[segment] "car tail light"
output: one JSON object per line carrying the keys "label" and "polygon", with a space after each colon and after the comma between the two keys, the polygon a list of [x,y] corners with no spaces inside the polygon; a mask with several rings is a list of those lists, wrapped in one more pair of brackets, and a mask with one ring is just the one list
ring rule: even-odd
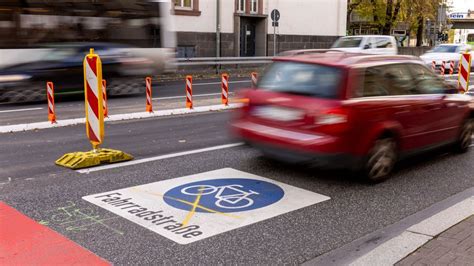
{"label": "car tail light", "polygon": [[317,130],[325,133],[330,134],[339,133],[345,131],[348,127],[348,110],[343,108],[337,108],[333,109],[327,110],[321,113],[314,118],[314,123],[316,126]]}

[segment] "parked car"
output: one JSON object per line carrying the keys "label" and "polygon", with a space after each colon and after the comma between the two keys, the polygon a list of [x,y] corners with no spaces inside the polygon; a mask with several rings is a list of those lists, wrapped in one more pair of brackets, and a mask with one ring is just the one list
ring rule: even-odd
{"label": "parked car", "polygon": [[276,58],[259,80],[256,89],[247,89],[241,93],[246,103],[237,113],[231,127],[234,134],[250,145],[262,151],[264,155],[287,162],[311,162],[323,166],[347,168],[362,173],[371,181],[381,181],[388,177],[398,159],[408,155],[445,145],[452,145],[456,151],[465,152],[470,148],[473,130],[474,106],[469,108],[470,96],[459,94],[439,78],[418,58],[409,56],[382,56],[329,52]]}
{"label": "parked car", "polygon": [[398,53],[396,40],[393,36],[379,35],[361,35],[359,36],[352,36],[340,37],[333,45],[331,49],[343,51],[356,53],[377,54],[395,55]]}
{"label": "parked car", "polygon": [[470,45],[464,44],[442,44],[437,46],[433,49],[422,55],[420,57],[425,63],[428,67],[432,68],[433,60],[435,63],[435,70],[439,73],[442,63],[444,60],[445,74],[450,73],[450,62],[454,60],[454,73],[458,73],[458,67],[460,58],[462,53],[470,52],[472,50]]}
{"label": "parked car", "polygon": [[[0,68],[0,102],[23,102],[40,101],[46,99],[45,91],[46,81],[52,81],[55,86],[55,94],[59,95],[63,94],[82,93],[84,89],[83,70],[83,60],[90,48],[94,48],[96,53],[101,57],[103,68],[103,76],[107,81],[107,90],[110,95],[137,93],[143,91],[143,77],[151,72],[151,68],[152,62],[145,58],[133,56],[127,52],[129,46],[119,44],[103,43],[62,43],[64,44],[44,46],[47,49],[43,57],[36,61],[13,64]],[[139,78],[139,82],[133,78]]]}

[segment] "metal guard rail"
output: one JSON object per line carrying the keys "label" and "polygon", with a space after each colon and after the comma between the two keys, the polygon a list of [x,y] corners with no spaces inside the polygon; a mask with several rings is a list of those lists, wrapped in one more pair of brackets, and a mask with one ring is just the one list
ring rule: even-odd
{"label": "metal guard rail", "polygon": [[213,57],[199,57],[195,58],[177,58],[175,64],[178,66],[187,66],[210,65],[230,65],[251,64],[266,64],[271,63],[273,57],[221,57],[217,58]]}

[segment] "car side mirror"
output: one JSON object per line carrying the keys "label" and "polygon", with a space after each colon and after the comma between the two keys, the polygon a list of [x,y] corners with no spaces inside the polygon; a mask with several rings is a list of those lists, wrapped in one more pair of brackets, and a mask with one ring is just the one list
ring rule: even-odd
{"label": "car side mirror", "polygon": [[370,48],[370,45],[369,44],[365,44],[363,48],[365,50]]}

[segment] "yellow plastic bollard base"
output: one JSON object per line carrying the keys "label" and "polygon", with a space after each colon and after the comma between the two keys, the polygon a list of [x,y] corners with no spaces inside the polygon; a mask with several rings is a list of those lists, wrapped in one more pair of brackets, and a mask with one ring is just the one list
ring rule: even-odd
{"label": "yellow plastic bollard base", "polygon": [[86,152],[80,152],[68,153],[64,155],[55,162],[58,165],[73,169],[77,169],[86,168],[90,167],[97,166],[104,163],[114,163],[131,160],[134,158],[130,155],[121,151],[112,149],[102,148]]}

